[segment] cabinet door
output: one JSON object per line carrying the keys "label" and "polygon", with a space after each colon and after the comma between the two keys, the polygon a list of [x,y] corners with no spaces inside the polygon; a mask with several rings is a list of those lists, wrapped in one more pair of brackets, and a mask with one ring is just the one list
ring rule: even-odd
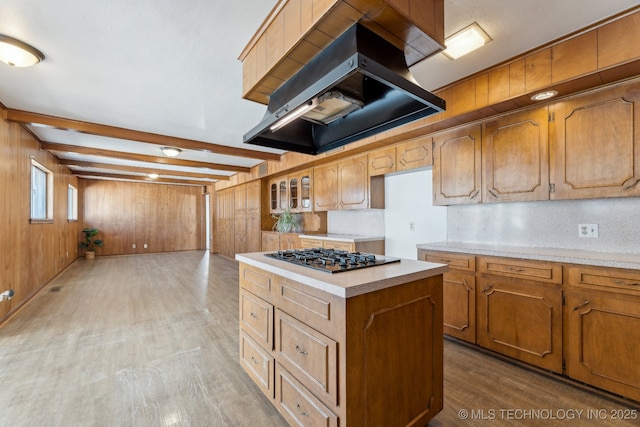
{"label": "cabinet door", "polygon": [[481,202],[481,125],[475,125],[442,133],[434,137],[433,192],[433,205],[473,204]]}
{"label": "cabinet door", "polygon": [[443,330],[445,334],[473,343],[476,341],[476,316],[475,273],[462,272],[451,270],[443,275],[443,320],[444,326]]}
{"label": "cabinet door", "polygon": [[520,360],[558,373],[562,373],[562,293],[560,285],[521,280],[505,277],[484,275],[478,278],[476,287],[477,309],[477,343],[482,346]]}
{"label": "cabinet door", "polygon": [[397,159],[397,170],[402,171],[430,166],[433,164],[432,147],[433,138],[429,137],[419,137],[400,144],[396,147]]}
{"label": "cabinet door", "polygon": [[638,356],[640,352],[640,297],[614,297],[615,293],[568,291],[566,300],[567,320],[566,375],[575,379],[635,400],[640,401],[640,369],[638,369]]}
{"label": "cabinet door", "polygon": [[550,125],[551,149],[551,180],[554,191],[551,195],[551,199],[577,199],[640,196],[640,115],[640,83],[632,83],[563,101],[550,105],[552,121]]}
{"label": "cabinet door", "polygon": [[369,163],[368,168],[369,176],[375,176],[382,175],[396,171],[396,147],[385,147],[368,153],[368,161]]}
{"label": "cabinet door", "polygon": [[296,249],[301,247],[301,243],[300,241],[299,234],[295,233],[288,234],[280,234],[279,239],[280,237],[279,249],[282,250]]}
{"label": "cabinet door", "polygon": [[313,188],[313,205],[315,211],[326,211],[338,209],[338,167],[337,162],[320,166],[313,168],[314,183]]}
{"label": "cabinet door", "polygon": [[269,209],[270,213],[275,213],[279,212],[278,189],[278,179],[271,179],[269,182]]}
{"label": "cabinet door", "polygon": [[548,115],[546,107],[503,116],[483,124],[482,141],[483,175],[483,192],[482,197],[484,202],[531,201],[549,199],[548,125]]}
{"label": "cabinet door", "polygon": [[262,231],[262,246],[261,250],[264,251],[271,252],[278,251],[280,243],[279,242],[279,234],[275,232],[266,232]]}
{"label": "cabinet door", "polygon": [[311,212],[313,209],[312,197],[313,193],[312,180],[312,170],[307,170],[299,173],[300,197],[300,206],[299,211],[304,212]]}
{"label": "cabinet door", "polygon": [[367,155],[363,155],[338,162],[338,209],[365,209],[369,207],[368,186],[368,164]]}

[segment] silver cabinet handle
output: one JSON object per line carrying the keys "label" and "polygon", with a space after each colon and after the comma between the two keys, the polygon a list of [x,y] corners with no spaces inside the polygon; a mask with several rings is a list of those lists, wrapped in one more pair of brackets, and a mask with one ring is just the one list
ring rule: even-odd
{"label": "silver cabinet handle", "polygon": [[252,312],[250,313],[250,317],[255,318],[253,319],[257,319],[258,318],[256,314]]}
{"label": "silver cabinet handle", "polygon": [[573,311],[576,311],[582,307],[586,306],[586,305],[590,304],[590,301],[588,300],[579,305],[573,308]]}
{"label": "silver cabinet handle", "polygon": [[484,293],[485,293],[492,289],[494,285],[495,284],[489,284],[486,288],[481,291]]}
{"label": "silver cabinet handle", "polygon": [[307,417],[309,417],[309,414],[305,411],[304,411],[299,403],[298,403],[296,407],[300,415]]}
{"label": "silver cabinet handle", "polygon": [[295,348],[297,352],[305,356],[308,355],[308,352],[306,351],[301,347],[297,344],[296,344]]}

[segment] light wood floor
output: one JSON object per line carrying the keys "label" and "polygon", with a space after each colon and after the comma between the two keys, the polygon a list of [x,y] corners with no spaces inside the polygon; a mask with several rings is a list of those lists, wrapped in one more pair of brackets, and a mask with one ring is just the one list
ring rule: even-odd
{"label": "light wood floor", "polygon": [[[238,275],[235,261],[197,251],[115,257],[100,257],[93,261],[77,261],[0,330],[0,426],[30,426],[286,426],[285,422],[238,365]],[[609,400],[564,383],[512,365],[453,342],[445,341],[445,408],[429,426],[638,426],[640,420],[611,421],[613,411],[633,410],[634,406]],[[602,410],[597,417],[586,418],[589,410]],[[550,422],[549,417],[575,417]],[[465,410],[470,418],[462,419]]]}

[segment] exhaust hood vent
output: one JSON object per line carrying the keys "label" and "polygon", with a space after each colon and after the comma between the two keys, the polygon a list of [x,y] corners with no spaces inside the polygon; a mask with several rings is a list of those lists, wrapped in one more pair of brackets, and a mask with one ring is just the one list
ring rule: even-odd
{"label": "exhaust hood vent", "polygon": [[261,122],[244,136],[245,143],[309,154],[318,154],[398,126],[445,110],[445,101],[420,87],[409,71],[403,52],[376,34],[356,23],[271,95],[268,108]]}

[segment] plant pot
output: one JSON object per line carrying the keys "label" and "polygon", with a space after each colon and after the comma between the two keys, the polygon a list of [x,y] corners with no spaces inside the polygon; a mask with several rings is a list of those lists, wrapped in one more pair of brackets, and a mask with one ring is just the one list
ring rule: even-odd
{"label": "plant pot", "polygon": [[86,251],[85,254],[85,259],[88,260],[93,260],[95,257],[95,251]]}

